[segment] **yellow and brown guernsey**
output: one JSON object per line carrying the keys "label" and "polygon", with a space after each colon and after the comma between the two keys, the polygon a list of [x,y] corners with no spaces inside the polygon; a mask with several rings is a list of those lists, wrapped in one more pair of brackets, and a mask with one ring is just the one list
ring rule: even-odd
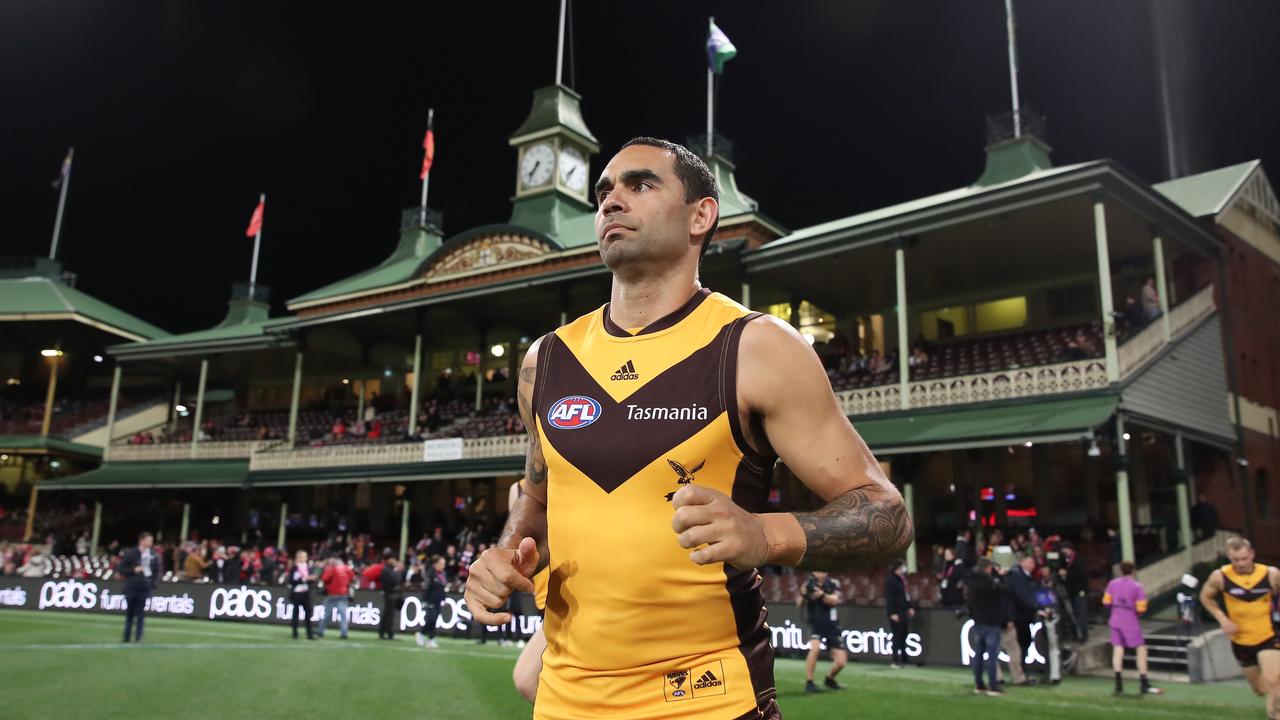
{"label": "yellow and brown guernsey", "polygon": [[695,483],[721,491],[750,512],[766,510],[772,459],[761,458],[745,443],[739,424],[736,388],[737,350],[744,324],[758,316],[722,295],[700,290],[678,311],[642,329],[629,332],[611,323],[607,305],[542,338],[532,409],[548,469],[547,510],[550,573],[545,622],[547,644],[534,714],[540,720],[567,718],[754,718],[774,696],[773,657],[758,573],[721,564],[695,565],[673,531],[671,496],[684,484]]}
{"label": "yellow and brown guernsey", "polygon": [[1271,619],[1271,612],[1273,591],[1269,581],[1269,566],[1256,562],[1253,572],[1248,575],[1238,574],[1230,563],[1220,568],[1223,576],[1223,595],[1226,613],[1238,629],[1238,633],[1230,638],[1233,643],[1242,646],[1253,646],[1267,641],[1275,634]]}

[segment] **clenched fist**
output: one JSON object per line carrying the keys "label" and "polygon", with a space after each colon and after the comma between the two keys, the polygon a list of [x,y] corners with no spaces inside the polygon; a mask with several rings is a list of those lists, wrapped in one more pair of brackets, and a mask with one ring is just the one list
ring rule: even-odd
{"label": "clenched fist", "polygon": [[768,557],[769,548],[760,518],[736,505],[729,496],[710,488],[690,484],[683,487],[673,495],[672,502],[675,511],[672,522],[673,530],[678,533],[680,545],[685,548],[704,547],[691,553],[689,558],[698,565],[723,562],[740,569],[749,570],[764,564]]}
{"label": "clenched fist", "polygon": [[471,565],[464,593],[464,599],[475,621],[487,625],[501,625],[511,621],[511,614],[504,612],[491,612],[488,608],[502,608],[513,591],[519,591],[532,594],[534,590],[531,578],[539,564],[540,558],[535,541],[527,537],[521,540],[517,549],[491,548],[482,553]]}

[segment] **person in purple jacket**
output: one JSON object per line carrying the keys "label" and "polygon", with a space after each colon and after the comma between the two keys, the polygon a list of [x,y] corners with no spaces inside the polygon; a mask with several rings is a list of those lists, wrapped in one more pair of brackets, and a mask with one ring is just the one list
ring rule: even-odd
{"label": "person in purple jacket", "polygon": [[1151,685],[1148,679],[1148,654],[1138,617],[1147,611],[1147,600],[1144,589],[1137,579],[1135,565],[1130,561],[1122,561],[1120,565],[1121,576],[1114,578],[1107,584],[1102,603],[1111,609],[1109,623],[1113,648],[1112,661],[1115,678],[1115,694],[1123,694],[1122,674],[1125,649],[1135,649],[1140,680],[1140,693],[1158,695],[1164,691]]}

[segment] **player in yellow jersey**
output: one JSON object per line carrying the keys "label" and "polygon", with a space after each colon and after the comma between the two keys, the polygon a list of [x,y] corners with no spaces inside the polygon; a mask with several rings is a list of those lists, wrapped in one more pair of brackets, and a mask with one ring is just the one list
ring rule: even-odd
{"label": "player in yellow jersey", "polygon": [[[536,720],[571,718],[780,718],[773,678],[773,658],[757,567],[765,563],[834,571],[882,565],[902,553],[913,537],[904,501],[838,405],[817,355],[794,328],[699,286],[697,265],[719,222],[716,179],[702,160],[678,144],[637,137],[614,155],[596,183],[598,250],[614,277],[609,303],[536,341],[522,362],[517,397],[531,439],[523,488],[499,542],[472,565],[465,598],[477,622],[499,624],[511,619],[499,610],[513,591],[532,592],[534,572],[549,568],[544,651],[534,710]],[[770,473],[779,458],[827,504],[812,513],[768,513]]]}
{"label": "player in yellow jersey", "polygon": [[[513,671],[513,684],[522,697],[531,703],[535,701],[539,674],[542,667],[542,655],[546,647],[546,637],[540,625],[527,642],[521,641],[522,649]],[[548,569],[544,568],[532,577],[534,587],[533,600],[539,615],[545,611]],[[521,494],[520,483],[514,483],[509,492],[509,508],[514,508]]]}
{"label": "player in yellow jersey", "polygon": [[[1205,583],[1200,598],[1202,604],[1214,617],[1231,640],[1233,652],[1251,687],[1258,695],[1266,697],[1268,719],[1275,720],[1280,716],[1280,638],[1276,635],[1271,616],[1272,606],[1280,590],[1280,569],[1256,563],[1253,547],[1246,538],[1232,538],[1227,543],[1228,564],[1213,572]],[[1226,610],[1219,606],[1217,599],[1220,594]]]}

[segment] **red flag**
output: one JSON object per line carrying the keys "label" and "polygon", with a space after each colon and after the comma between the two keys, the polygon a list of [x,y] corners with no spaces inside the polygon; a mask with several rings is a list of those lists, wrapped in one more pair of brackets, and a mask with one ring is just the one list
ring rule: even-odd
{"label": "red flag", "polygon": [[420,178],[425,180],[430,170],[433,163],[435,152],[435,143],[433,130],[429,127],[425,135],[423,143],[424,151],[424,155]]}
{"label": "red flag", "polygon": [[246,233],[246,237],[254,237],[260,233],[262,227],[265,201],[260,200],[253,213],[248,227]]}

